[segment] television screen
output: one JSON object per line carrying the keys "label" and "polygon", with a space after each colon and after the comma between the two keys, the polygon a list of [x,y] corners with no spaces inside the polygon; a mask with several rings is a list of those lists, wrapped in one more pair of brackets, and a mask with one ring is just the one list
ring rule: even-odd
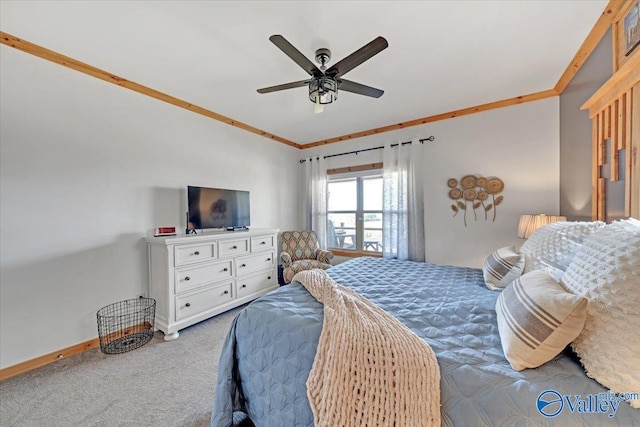
{"label": "television screen", "polygon": [[228,228],[241,228],[250,226],[250,197],[248,191],[243,191],[192,186],[188,186],[188,203],[189,209],[188,216],[189,218],[188,229]]}

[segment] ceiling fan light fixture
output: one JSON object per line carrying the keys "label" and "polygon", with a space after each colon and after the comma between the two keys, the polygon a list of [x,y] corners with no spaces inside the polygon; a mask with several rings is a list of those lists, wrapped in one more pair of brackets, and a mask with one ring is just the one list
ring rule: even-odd
{"label": "ceiling fan light fixture", "polygon": [[320,76],[312,79],[309,83],[309,98],[312,103],[329,104],[337,100],[338,90],[338,84],[336,80],[327,76]]}
{"label": "ceiling fan light fixture", "polygon": [[313,110],[314,114],[319,114],[324,112],[324,105],[319,102],[319,98],[316,98],[316,102],[314,104],[314,108]]}

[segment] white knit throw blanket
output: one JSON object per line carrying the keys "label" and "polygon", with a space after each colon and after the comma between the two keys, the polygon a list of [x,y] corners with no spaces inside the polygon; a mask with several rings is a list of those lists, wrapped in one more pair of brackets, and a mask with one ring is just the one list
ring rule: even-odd
{"label": "white knit throw blanket", "polygon": [[429,345],[396,319],[362,296],[332,280],[323,270],[308,270],[297,274],[292,280],[298,281],[320,302],[324,304],[324,320],[317,351],[307,383],[307,393],[314,416],[314,422],[317,427],[351,426],[356,427],[392,426],[401,427],[440,426],[440,372],[434,352]]}

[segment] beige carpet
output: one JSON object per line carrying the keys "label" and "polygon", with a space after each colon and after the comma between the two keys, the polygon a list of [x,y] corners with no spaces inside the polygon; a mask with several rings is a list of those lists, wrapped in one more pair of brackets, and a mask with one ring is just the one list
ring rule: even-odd
{"label": "beige carpet", "polygon": [[105,355],[96,349],[18,376],[0,382],[0,426],[56,426],[124,426],[185,427],[208,426],[213,403],[219,355],[231,322],[241,307],[180,331],[180,339],[164,343],[162,333],[157,332],[152,341],[138,349],[118,355]]}

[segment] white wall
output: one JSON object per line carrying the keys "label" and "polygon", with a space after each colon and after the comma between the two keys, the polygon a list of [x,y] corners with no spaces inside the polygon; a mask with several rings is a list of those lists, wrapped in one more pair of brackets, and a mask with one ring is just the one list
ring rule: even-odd
{"label": "white wall", "polygon": [[296,169],[300,151],[158,101],[2,45],[0,68],[0,180],[1,196],[0,367],[6,367],[96,337],[96,311],[104,305],[135,296],[148,288],[147,251],[143,238],[156,226],[185,227],[186,185],[198,185],[251,191],[251,224],[256,227],[294,228],[298,227]]}
{"label": "white wall", "polygon": [[[340,153],[433,135],[437,140],[426,144],[425,212],[426,254],[428,262],[476,267],[480,267],[489,253],[501,246],[524,243],[515,236],[519,217],[522,213],[537,213],[558,214],[559,204],[559,100],[555,97],[543,100],[438,122],[303,151],[304,157]],[[483,215],[477,222],[468,214],[466,228],[459,213],[455,218],[450,207],[452,202],[448,197],[447,178],[460,178],[467,174],[497,176],[505,182],[504,201],[498,208],[496,221],[485,221]],[[329,168],[378,162],[382,160],[382,150],[378,150],[327,159]]]}
{"label": "white wall", "polygon": [[[296,150],[3,46],[0,67],[0,254],[0,364],[3,368],[96,337],[95,311],[106,304],[133,297],[147,288],[146,248],[143,239],[155,226],[174,225],[183,229],[187,184],[250,190],[252,225],[293,229],[299,227],[297,178],[300,158],[337,153],[432,135],[437,139],[426,146],[426,253],[429,262],[479,267],[488,253],[502,245],[523,243],[514,236],[520,213],[558,213],[559,196],[559,125],[558,98],[548,99],[303,151]],[[500,177],[507,184],[496,222],[472,221],[465,228],[459,215],[453,219],[445,180],[471,173]],[[381,150],[329,159],[328,168],[382,161]]]}

